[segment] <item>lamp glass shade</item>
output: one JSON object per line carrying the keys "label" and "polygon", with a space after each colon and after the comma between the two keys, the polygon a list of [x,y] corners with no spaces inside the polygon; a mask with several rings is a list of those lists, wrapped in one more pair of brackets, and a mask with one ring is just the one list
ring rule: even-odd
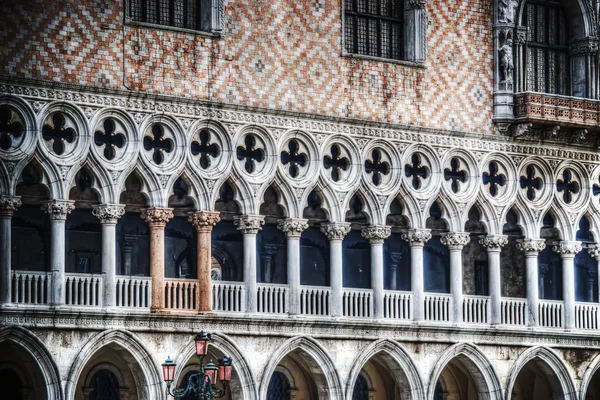
{"label": "lamp glass shade", "polygon": [[211,384],[215,384],[216,382],[217,373],[217,369],[215,365],[211,360],[207,365],[204,370],[204,373],[209,377]]}
{"label": "lamp glass shade", "polygon": [[195,337],[196,351],[196,355],[202,357],[206,356],[208,353],[208,347],[210,339],[210,334],[208,334],[203,331],[202,331]]}
{"label": "lamp glass shade", "polygon": [[232,359],[227,357],[220,360],[218,370],[219,379],[223,382],[227,382],[231,380],[232,368]]}
{"label": "lamp glass shade", "polygon": [[173,382],[175,373],[176,365],[169,357],[162,365],[163,373],[163,378],[165,382]]}

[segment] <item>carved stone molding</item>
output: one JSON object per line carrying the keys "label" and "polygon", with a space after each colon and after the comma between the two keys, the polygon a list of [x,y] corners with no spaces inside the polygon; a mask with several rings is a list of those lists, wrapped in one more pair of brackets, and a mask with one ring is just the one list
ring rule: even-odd
{"label": "carved stone molding", "polygon": [[572,56],[576,56],[594,53],[598,51],[598,40],[590,38],[586,38],[582,39],[576,40],[569,43],[569,51]]}
{"label": "carved stone molding", "polygon": [[553,246],[553,251],[559,253],[564,258],[571,258],[578,254],[582,249],[581,242],[575,241],[563,241],[557,245]]}
{"label": "carved stone molding", "polygon": [[237,228],[242,234],[257,234],[261,230],[264,223],[264,216],[258,215],[243,215],[235,217],[234,224]]}
{"label": "carved stone molding", "polygon": [[0,196],[0,218],[12,218],[14,212],[22,205],[21,198],[18,196]]}
{"label": "carved stone molding", "polygon": [[125,211],[125,206],[120,204],[104,204],[93,206],[92,214],[100,220],[101,224],[117,224],[119,219],[124,215]]}
{"label": "carved stone molding", "polygon": [[44,203],[41,207],[42,211],[48,215],[50,220],[66,220],[67,216],[75,209],[74,201],[68,200],[51,200]]}
{"label": "carved stone molding", "polygon": [[300,238],[303,231],[309,228],[308,223],[306,219],[288,219],[284,220],[279,220],[277,228],[284,232],[287,238]]}
{"label": "carved stone molding", "polygon": [[169,221],[174,217],[173,210],[172,208],[153,207],[153,208],[142,209],[141,218],[145,220],[151,227],[156,228],[164,228]]}
{"label": "carved stone molding", "polygon": [[469,233],[461,232],[452,232],[448,233],[443,233],[440,240],[443,245],[447,246],[451,250],[462,250],[470,241],[470,237]]}
{"label": "carved stone molding", "polygon": [[332,241],[335,240],[343,240],[346,235],[350,232],[351,228],[350,223],[342,222],[331,222],[329,223],[321,224],[320,230],[327,236],[328,240]]}
{"label": "carved stone molding", "polygon": [[527,255],[533,255],[537,256],[546,247],[545,240],[541,239],[523,239],[517,243],[517,248],[522,251]]}
{"label": "carved stone molding", "polygon": [[430,229],[411,229],[406,232],[402,233],[401,237],[404,241],[408,242],[410,246],[423,246],[432,237]]}
{"label": "carved stone molding", "polygon": [[220,212],[208,211],[196,211],[188,214],[188,221],[191,222],[198,232],[207,231],[212,231],[212,228],[221,220],[220,216]]}
{"label": "carved stone molding", "polygon": [[487,248],[488,252],[491,251],[500,251],[502,247],[504,247],[508,242],[508,237],[505,235],[491,235],[479,240],[480,244]]}
{"label": "carved stone molding", "polygon": [[409,2],[410,6],[414,9],[425,9],[426,5],[426,0],[409,0]]}
{"label": "carved stone molding", "polygon": [[372,244],[383,244],[385,240],[391,235],[391,228],[388,226],[369,226],[367,227],[363,227],[361,231],[361,235],[365,238]]}

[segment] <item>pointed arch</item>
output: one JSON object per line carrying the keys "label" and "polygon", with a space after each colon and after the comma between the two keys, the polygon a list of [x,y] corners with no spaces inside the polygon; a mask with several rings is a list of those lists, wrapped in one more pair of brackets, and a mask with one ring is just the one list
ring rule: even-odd
{"label": "pointed arch", "polygon": [[156,175],[151,171],[138,162],[138,165],[130,171],[121,174],[117,187],[119,188],[119,197],[127,189],[125,188],[127,178],[132,174],[140,181],[141,185],[140,191],[145,197],[149,207],[165,207],[168,199],[164,199],[163,191]]}
{"label": "pointed arch", "polygon": [[174,195],[175,185],[178,180],[181,179],[184,181],[187,186],[188,191],[185,197],[187,197],[192,200],[193,204],[193,208],[196,210],[202,210],[201,205],[199,200],[200,196],[199,194],[204,192],[203,188],[197,184],[199,181],[190,178],[190,173],[194,169],[186,168],[180,172],[171,176],[171,177],[166,185],[167,189],[165,193],[165,197],[168,205],[172,196]]}
{"label": "pointed arch", "polygon": [[403,215],[405,216],[410,228],[425,228],[425,221],[417,203],[414,197],[406,193],[403,186],[401,186],[399,192],[393,196],[388,200],[387,208],[385,209],[389,210],[394,199],[397,199],[402,206],[403,211]]}
{"label": "pointed arch", "polygon": [[[594,18],[595,13],[591,2],[583,0],[561,0],[566,15],[569,21],[569,27],[572,31],[569,39],[589,37],[595,37],[597,34],[597,27]],[[522,26],[526,23],[523,19],[527,0],[521,0],[518,9],[518,24]]]}
{"label": "pointed arch", "polygon": [[309,197],[313,191],[318,195],[321,201],[321,207],[324,211],[328,220],[331,221],[331,216],[329,200],[323,193],[321,186],[317,182],[313,187],[305,189],[299,201],[300,207],[301,207],[299,217],[304,219],[304,211],[308,206]]}
{"label": "pointed arch", "polygon": [[287,218],[297,218],[297,208],[298,208],[290,187],[286,182],[282,181],[280,177],[277,176],[269,185],[264,185],[261,187],[259,199],[259,214],[261,206],[265,203],[265,195],[269,188],[272,188],[277,195],[277,205],[282,207],[284,213]]}
{"label": "pointed arch", "polygon": [[586,400],[588,391],[594,377],[600,368],[600,354],[593,359],[587,367],[583,375],[581,380],[580,395],[580,400]]}
{"label": "pointed arch", "polygon": [[16,194],[18,185],[24,171],[30,163],[33,168],[37,169],[41,175],[41,179],[39,183],[43,185],[47,188],[49,199],[65,199],[61,179],[58,171],[54,165],[47,160],[44,164],[37,153],[31,157],[18,162],[14,169],[13,174],[10,191]]}
{"label": "pointed arch", "polygon": [[352,199],[356,196],[361,201],[363,206],[361,211],[365,215],[368,224],[373,225],[379,225],[378,221],[374,219],[373,211],[372,207],[373,203],[371,196],[369,196],[367,191],[364,190],[364,188],[359,187],[350,195],[346,196],[343,202],[342,211],[345,220],[347,212],[350,210],[351,206]]}
{"label": "pointed arch", "polygon": [[576,235],[579,228],[579,224],[584,217],[586,218],[589,223],[590,227],[589,229],[593,236],[594,242],[599,243],[600,241],[600,218],[598,218],[598,213],[594,210],[592,205],[588,204],[588,207],[583,210],[578,217],[575,224],[573,228]]}
{"label": "pointed arch", "polygon": [[78,173],[82,171],[82,170],[89,174],[92,179],[91,189],[94,191],[98,198],[99,203],[114,203],[113,199],[114,199],[112,187],[109,179],[106,174],[106,170],[97,165],[93,165],[91,158],[77,168],[72,168],[69,172],[65,179],[64,191],[69,198],[72,189],[77,185],[76,178]]}
{"label": "pointed arch", "polygon": [[339,400],[343,399],[343,391],[339,374],[331,358],[324,348],[314,339],[309,337],[295,337],[288,340],[278,349],[272,355],[270,361],[265,368],[263,374],[260,386],[259,398],[263,399],[266,398],[270,379],[277,366],[286,355],[295,351],[299,352],[313,364],[315,369],[320,371],[324,377],[325,389],[327,398],[322,400]]}
{"label": "pointed arch", "polygon": [[488,213],[490,210],[486,207],[487,203],[483,202],[479,198],[472,203],[467,204],[465,208],[466,216],[464,223],[461,227],[463,231],[466,231],[466,225],[469,220],[468,216],[470,211],[474,206],[479,214],[479,220],[484,226],[487,234],[495,235],[497,234],[501,234],[501,230],[498,230],[497,224],[490,222]]}

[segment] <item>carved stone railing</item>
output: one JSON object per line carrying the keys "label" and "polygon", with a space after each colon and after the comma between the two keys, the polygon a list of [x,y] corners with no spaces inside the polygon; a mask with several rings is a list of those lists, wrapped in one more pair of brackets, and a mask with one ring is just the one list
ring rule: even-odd
{"label": "carved stone railing", "polygon": [[226,312],[245,312],[245,285],[241,282],[213,281],[212,284],[212,307],[213,311]]}
{"label": "carved stone railing", "polygon": [[328,316],[331,312],[331,287],[307,286],[302,286],[300,292],[300,313],[305,315],[322,316]]}
{"label": "carved stone railing", "polygon": [[501,316],[501,324],[505,325],[509,325],[524,326],[527,324],[526,318],[527,308],[527,303],[526,299],[516,298],[507,298],[503,297],[501,300],[500,312]]}
{"label": "carved stone railing", "polygon": [[199,284],[197,280],[189,279],[185,279],[165,278],[164,282],[165,286],[164,297],[165,303],[164,305],[166,309],[185,311],[192,311],[197,310],[196,298]]}
{"label": "carved stone railing", "polygon": [[451,317],[450,312],[451,303],[452,299],[451,295],[447,294],[426,294],[424,297],[424,319],[427,321],[446,322],[450,322]]}
{"label": "carved stone railing", "polygon": [[373,314],[373,293],[372,289],[365,289],[345,288],[343,295],[343,316],[350,317],[371,318]]}
{"label": "carved stone railing", "polygon": [[152,281],[150,277],[121,276],[117,276],[116,283],[116,303],[118,307],[139,308],[149,308],[151,304],[151,289]]}
{"label": "carved stone railing", "polygon": [[385,291],[384,296],[384,317],[392,319],[411,320],[412,295],[410,292],[389,291]]}
{"label": "carved stone railing", "polygon": [[289,290],[288,285],[274,284],[266,284],[262,283],[257,285],[257,310],[261,313],[266,313],[283,314],[288,312],[289,304]]}
{"label": "carved stone railing", "polygon": [[548,124],[557,124],[562,123],[573,126],[582,128],[591,127],[600,127],[600,101],[595,100],[548,94],[525,92],[515,94],[515,117],[517,121],[526,122],[538,122]]}
{"label": "carved stone railing", "polygon": [[102,304],[103,278],[99,275],[87,274],[67,273],[65,281],[65,304],[75,306],[101,306]]}
{"label": "carved stone railing", "polygon": [[14,270],[12,271],[11,290],[11,302],[19,304],[39,304],[43,305],[48,303],[48,292],[50,288],[50,275],[48,272],[26,271],[20,271]]}
{"label": "carved stone railing", "polygon": [[587,303],[576,303],[575,308],[575,325],[577,329],[591,329],[598,330],[598,321],[600,306],[599,304]]}
{"label": "carved stone railing", "polygon": [[554,328],[562,328],[564,319],[564,306],[563,301],[549,300],[539,300],[539,324],[541,327]]}
{"label": "carved stone railing", "polygon": [[485,324],[489,323],[489,297],[485,296],[465,295],[463,298],[463,321],[466,323],[470,323]]}

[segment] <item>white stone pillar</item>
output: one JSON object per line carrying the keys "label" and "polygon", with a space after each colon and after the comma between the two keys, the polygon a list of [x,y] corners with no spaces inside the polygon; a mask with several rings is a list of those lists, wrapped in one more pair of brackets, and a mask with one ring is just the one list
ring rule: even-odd
{"label": "white stone pillar", "polygon": [[102,225],[102,247],[101,258],[103,285],[103,290],[102,303],[103,307],[116,307],[116,226],[119,219],[125,214],[125,206],[118,204],[103,204],[94,206],[92,211],[93,215],[99,219]]}
{"label": "white stone pillar", "polygon": [[412,319],[415,321],[419,321],[423,320],[424,294],[423,258],[423,248],[425,243],[431,239],[431,234],[429,229],[410,229],[410,230],[402,234],[402,239],[409,243],[411,250],[411,273],[412,309]]}
{"label": "white stone pillar", "polygon": [[508,242],[508,237],[505,235],[490,235],[480,240],[480,244],[487,248],[488,256],[488,264],[490,308],[490,323],[493,325],[499,325],[501,322],[501,271],[500,254],[501,250]]}
{"label": "white stone pillar", "polygon": [[65,255],[66,251],[65,234],[65,224],[67,217],[75,208],[74,201],[66,200],[52,200],[43,204],[41,208],[48,216],[50,221],[50,263],[51,281],[49,297],[49,304],[56,306],[65,304],[65,284],[66,280],[65,271]]}
{"label": "white stone pillar", "polygon": [[463,275],[462,254],[462,250],[470,241],[469,233],[459,232],[443,233],[440,240],[443,245],[447,246],[450,252],[450,290],[452,297],[452,311],[453,321],[455,324],[459,324],[463,322]]}
{"label": "white stone pillar", "polygon": [[278,228],[285,233],[287,241],[287,281],[289,288],[289,314],[294,315],[300,314],[300,274],[301,270],[300,249],[300,239],[303,231],[309,228],[307,219],[287,219],[278,221]]}
{"label": "white stone pillar", "polygon": [[594,257],[597,263],[596,274],[597,277],[598,275],[598,284],[599,302],[600,300],[600,246],[596,246],[595,248],[589,249],[588,250],[589,254],[593,257]]}
{"label": "white stone pillar", "polygon": [[539,325],[539,311],[538,307],[539,299],[539,285],[538,262],[538,254],[546,247],[544,239],[525,239],[517,244],[517,247],[524,252],[526,259],[526,284],[527,306],[527,322],[528,326],[533,327]]}
{"label": "white stone pillar", "polygon": [[575,329],[575,287],[574,264],[574,258],[582,249],[581,242],[575,241],[564,241],[553,247],[554,251],[560,254],[562,258],[563,280],[564,317],[565,325],[565,329]]}
{"label": "white stone pillar", "polygon": [[328,238],[330,246],[330,282],[332,291],[331,310],[332,317],[339,317],[343,316],[343,256],[342,241],[346,235],[350,232],[350,223],[340,222],[329,222],[321,225],[321,230]]}
{"label": "white stone pillar", "polygon": [[260,215],[245,215],[234,218],[234,224],[243,235],[243,258],[244,280],[246,292],[246,311],[249,313],[256,313],[257,311],[257,247],[256,243],[257,235],[264,224],[264,217]]}
{"label": "white stone pillar", "polygon": [[11,220],[14,213],[21,204],[20,197],[12,196],[6,196],[2,195],[0,198],[0,307],[11,303],[11,236]]}
{"label": "white stone pillar", "polygon": [[373,291],[373,315],[375,319],[384,319],[384,262],[383,243],[391,234],[391,228],[387,226],[370,226],[362,228],[361,235],[368,240],[370,244],[371,272],[371,287]]}

